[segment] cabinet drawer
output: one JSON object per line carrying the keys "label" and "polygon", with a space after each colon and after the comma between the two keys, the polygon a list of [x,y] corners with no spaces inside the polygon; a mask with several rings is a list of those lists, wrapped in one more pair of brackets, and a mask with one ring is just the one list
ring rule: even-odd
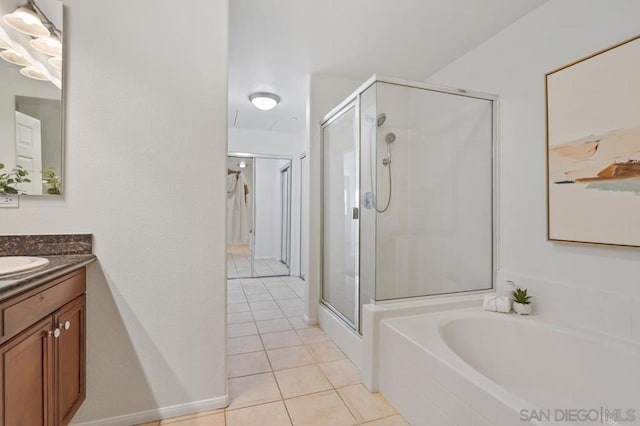
{"label": "cabinet drawer", "polygon": [[52,313],[63,305],[79,296],[85,292],[86,287],[85,273],[83,269],[81,272],[56,283],[49,287],[32,295],[27,294],[25,298],[14,304],[2,308],[2,336],[3,340],[19,332],[44,317]]}

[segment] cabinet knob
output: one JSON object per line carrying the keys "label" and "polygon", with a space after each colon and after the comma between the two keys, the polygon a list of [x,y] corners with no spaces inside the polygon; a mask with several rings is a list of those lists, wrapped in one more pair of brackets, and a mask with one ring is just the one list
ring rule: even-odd
{"label": "cabinet knob", "polygon": [[59,338],[61,334],[61,332],[59,328],[56,328],[53,333],[53,335],[55,338]]}
{"label": "cabinet knob", "polygon": [[59,323],[59,327],[60,329],[69,330],[71,326],[71,325],[70,321],[67,321],[63,323]]}

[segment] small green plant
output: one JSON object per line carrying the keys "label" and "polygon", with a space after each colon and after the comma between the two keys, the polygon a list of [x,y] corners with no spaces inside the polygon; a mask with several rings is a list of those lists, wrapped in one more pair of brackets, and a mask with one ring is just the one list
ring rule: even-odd
{"label": "small green plant", "polygon": [[524,289],[518,288],[513,292],[514,300],[517,304],[518,303],[526,305],[532,303],[530,302],[531,296],[527,295],[527,289]]}
{"label": "small green plant", "polygon": [[50,167],[43,172],[43,179],[46,185],[48,185],[47,193],[51,195],[61,195],[61,181],[60,176],[56,175],[54,167]]}
{"label": "small green plant", "polygon": [[19,194],[19,190],[17,189],[17,185],[21,183],[27,183],[32,181],[28,177],[28,171],[18,164],[11,172],[4,171],[5,165],[0,162],[0,193],[9,194]]}

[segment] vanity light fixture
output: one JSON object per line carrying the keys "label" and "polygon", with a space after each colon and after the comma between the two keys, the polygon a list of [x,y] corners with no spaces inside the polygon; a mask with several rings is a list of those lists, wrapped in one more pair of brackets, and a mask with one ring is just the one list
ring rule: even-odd
{"label": "vanity light fixture", "polygon": [[270,110],[277,106],[280,101],[280,97],[275,94],[266,92],[256,92],[249,95],[249,99],[254,106],[259,109],[265,111]]}
{"label": "vanity light fixture", "polygon": [[13,12],[4,16],[3,18],[4,22],[12,28],[22,33],[36,37],[46,37],[50,35],[49,31],[38,16],[34,9],[32,9],[32,1],[29,4],[18,8]]}
{"label": "vanity light fixture", "polygon": [[25,67],[20,69],[20,73],[24,76],[35,80],[45,81],[49,80],[47,76],[33,66],[27,66]]}
{"label": "vanity light fixture", "polygon": [[1,58],[10,63],[21,66],[25,66],[29,65],[29,61],[25,57],[14,51],[10,49],[0,51],[0,58]]}
{"label": "vanity light fixture", "polygon": [[32,39],[29,43],[34,49],[44,54],[51,56],[62,56],[62,44],[58,38],[54,36],[46,36]]}

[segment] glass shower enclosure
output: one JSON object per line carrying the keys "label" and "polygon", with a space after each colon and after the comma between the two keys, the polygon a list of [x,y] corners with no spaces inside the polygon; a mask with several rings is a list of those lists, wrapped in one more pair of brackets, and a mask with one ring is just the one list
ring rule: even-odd
{"label": "glass shower enclosure", "polygon": [[492,95],[374,76],[325,117],[321,125],[322,137],[322,303],[358,332],[362,305],[400,299],[487,290],[493,288],[495,271],[495,180],[494,163],[496,140],[497,98]]}

